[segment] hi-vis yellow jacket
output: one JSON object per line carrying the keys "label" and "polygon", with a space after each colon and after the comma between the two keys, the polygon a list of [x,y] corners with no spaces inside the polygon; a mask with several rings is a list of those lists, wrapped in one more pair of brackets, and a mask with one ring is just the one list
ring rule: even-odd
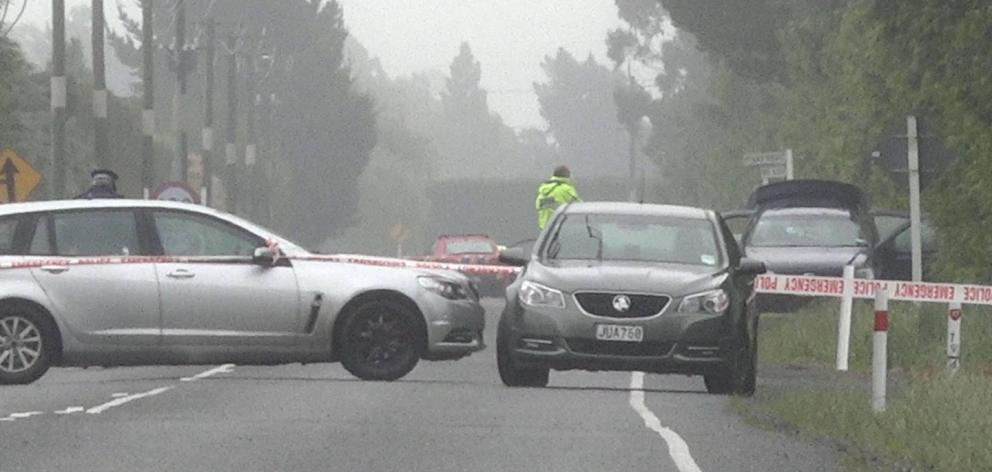
{"label": "hi-vis yellow jacket", "polygon": [[560,205],[581,200],[577,193],[574,183],[569,178],[559,177],[553,177],[540,185],[535,204],[538,215],[538,223],[540,230],[545,227],[553,213]]}

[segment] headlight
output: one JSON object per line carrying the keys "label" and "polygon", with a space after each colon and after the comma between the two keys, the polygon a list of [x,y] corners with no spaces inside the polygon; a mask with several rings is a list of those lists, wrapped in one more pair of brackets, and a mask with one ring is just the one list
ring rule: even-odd
{"label": "headlight", "polygon": [[564,294],[561,291],[547,287],[543,285],[528,281],[522,283],[519,293],[519,298],[522,303],[529,306],[538,307],[542,307],[565,308]]}
{"label": "headlight", "polygon": [[418,278],[418,281],[421,286],[429,291],[433,292],[447,299],[454,300],[468,299],[468,290],[458,283],[453,281],[438,277],[423,276]]}
{"label": "headlight", "polygon": [[679,312],[690,313],[694,313],[705,312],[713,314],[721,314],[729,307],[730,299],[727,293],[723,289],[719,289],[685,297],[679,307]]}

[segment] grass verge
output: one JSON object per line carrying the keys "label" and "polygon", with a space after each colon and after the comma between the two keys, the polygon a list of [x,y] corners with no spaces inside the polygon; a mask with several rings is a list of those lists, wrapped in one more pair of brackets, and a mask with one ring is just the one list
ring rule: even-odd
{"label": "grass verge", "polygon": [[975,310],[967,312],[963,333],[964,357],[962,369],[953,375],[946,371],[944,350],[946,331],[945,307],[929,307],[910,304],[893,304],[889,344],[889,358],[891,386],[887,411],[877,416],[870,411],[869,371],[871,360],[871,317],[869,304],[859,304],[854,317],[851,342],[851,373],[831,372],[836,345],[837,307],[835,303],[812,304],[796,314],[763,316],[759,358],[764,366],[790,366],[794,373],[786,378],[775,378],[775,368],[768,368],[772,376],[753,399],[737,401],[739,408],[749,417],[765,424],[796,429],[804,434],[835,439],[851,452],[848,470],[992,470],[992,449],[989,438],[992,428],[992,377],[988,376],[992,362],[992,315]]}

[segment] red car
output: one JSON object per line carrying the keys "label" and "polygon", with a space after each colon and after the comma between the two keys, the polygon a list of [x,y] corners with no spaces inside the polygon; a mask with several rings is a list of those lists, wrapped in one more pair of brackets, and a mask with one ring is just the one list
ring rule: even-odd
{"label": "red car", "polygon": [[[503,265],[499,260],[499,247],[495,241],[487,235],[481,234],[469,235],[443,235],[438,237],[428,255],[416,259],[425,261],[464,264],[497,265]],[[480,288],[485,295],[501,294],[503,290],[513,279],[513,275],[487,276],[479,280]]]}

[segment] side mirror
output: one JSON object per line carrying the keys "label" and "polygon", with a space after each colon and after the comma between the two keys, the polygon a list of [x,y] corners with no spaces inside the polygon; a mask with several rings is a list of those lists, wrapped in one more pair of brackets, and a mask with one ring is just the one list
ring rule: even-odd
{"label": "side mirror", "polygon": [[254,263],[261,266],[270,266],[274,265],[278,254],[278,250],[270,247],[259,247],[254,250],[252,261]]}
{"label": "side mirror", "polygon": [[499,261],[502,263],[513,266],[525,266],[530,260],[530,253],[524,251],[524,248],[520,247],[512,247],[500,252],[499,257]]}
{"label": "side mirror", "polygon": [[760,275],[766,273],[767,269],[765,263],[761,261],[747,258],[742,258],[737,269],[739,273],[750,275]]}

